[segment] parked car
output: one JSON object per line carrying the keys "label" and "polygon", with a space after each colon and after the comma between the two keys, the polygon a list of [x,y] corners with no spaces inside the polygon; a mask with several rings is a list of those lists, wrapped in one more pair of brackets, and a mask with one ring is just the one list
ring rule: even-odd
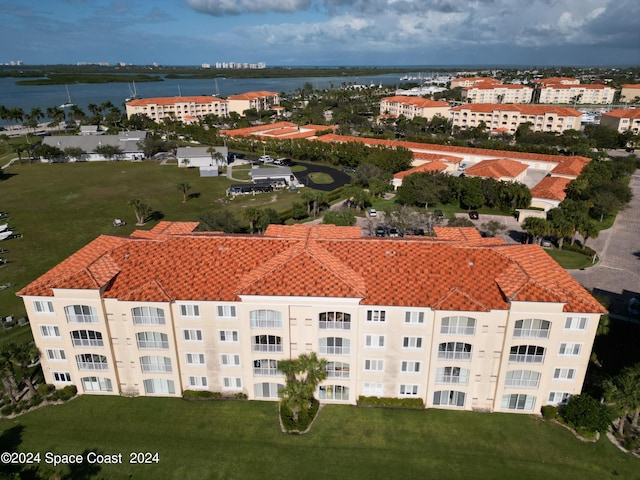
{"label": "parked car", "polygon": [[274,159],[268,155],[262,155],[264,156],[260,156],[258,160],[259,162],[267,164],[268,163],[273,163],[274,161]]}
{"label": "parked car", "polygon": [[386,227],[382,226],[378,226],[375,231],[375,236],[378,237],[383,237],[387,236],[388,232]]}
{"label": "parked car", "polygon": [[277,159],[273,162],[275,165],[286,166],[291,166],[292,164],[292,160],[289,158],[280,158],[278,159]]}
{"label": "parked car", "polygon": [[370,217],[377,217],[377,212],[374,208],[370,208],[368,213]]}
{"label": "parked car", "polygon": [[479,218],[479,213],[476,211],[472,211],[468,213],[470,220],[478,220]]}
{"label": "parked car", "polygon": [[434,213],[434,215],[437,220],[441,220],[445,218],[445,217],[442,211],[440,210],[435,210]]}
{"label": "parked car", "polygon": [[352,167],[346,167],[341,170],[345,173],[351,173],[355,174],[356,173],[356,169]]}
{"label": "parked car", "polygon": [[388,232],[390,237],[403,237],[403,233],[397,228],[395,227],[391,227]]}

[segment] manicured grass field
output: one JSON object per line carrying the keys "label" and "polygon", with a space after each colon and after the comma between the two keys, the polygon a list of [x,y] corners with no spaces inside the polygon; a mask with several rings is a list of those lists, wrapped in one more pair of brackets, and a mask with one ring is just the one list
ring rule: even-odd
{"label": "manicured grass field", "polygon": [[556,249],[545,249],[549,255],[565,269],[574,269],[587,268],[593,266],[592,260],[585,256],[578,253]]}
{"label": "manicured grass field", "polygon": [[[242,223],[242,210],[248,206],[271,207],[278,211],[288,209],[299,196],[294,192],[282,192],[259,195],[240,196],[232,200],[225,196],[226,189],[233,183],[225,177],[201,178],[197,168],[181,168],[150,162],[98,162],[59,164],[31,164],[13,165],[5,170],[0,185],[0,210],[10,213],[9,225],[24,238],[1,241],[0,247],[9,251],[1,255],[10,262],[0,270],[0,285],[11,283],[11,287],[0,291],[0,316],[14,314],[17,319],[25,314],[21,299],[15,296],[16,292],[68,256],[101,234],[126,235],[136,229],[134,212],[127,204],[130,199],[140,198],[149,204],[156,213],[154,220],[148,222],[142,229],[151,229],[159,220],[182,221],[197,221],[198,217],[210,211],[224,209],[234,213]],[[190,199],[184,204],[177,185],[184,182],[191,184]],[[128,222],[125,227],[115,227],[111,224],[116,217]]]}
{"label": "manicured grass field", "polygon": [[[604,438],[595,444],[582,443],[565,429],[532,416],[427,410],[417,411],[357,408],[350,406],[325,406],[309,434],[297,437],[280,433],[277,417],[277,404],[272,402],[190,402],[178,399],[102,397],[84,396],[63,405],[45,407],[15,419],[0,421],[2,449],[27,452],[79,454],[91,449],[106,454],[123,453],[123,465],[101,465],[96,478],[255,479],[466,479],[528,479],[597,480],[620,478],[631,480],[640,479],[640,460],[623,454]],[[128,463],[130,452],[159,452],[159,464],[133,465]]]}

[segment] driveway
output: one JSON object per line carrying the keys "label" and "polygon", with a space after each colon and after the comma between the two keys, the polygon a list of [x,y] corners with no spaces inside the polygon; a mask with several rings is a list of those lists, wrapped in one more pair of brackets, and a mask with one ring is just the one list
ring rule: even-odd
{"label": "driveway", "polygon": [[615,315],[626,315],[626,304],[629,298],[640,295],[640,169],[632,177],[630,184],[633,197],[626,209],[619,213],[612,228],[601,232],[598,238],[589,240],[588,245],[597,251],[601,259],[598,265],[584,270],[576,270],[570,271],[572,276],[588,289],[593,289],[594,293],[608,297],[611,301],[610,311]]}
{"label": "driveway", "polygon": [[[299,181],[304,185],[322,191],[331,191],[350,183],[352,179],[349,175],[337,169],[310,163],[295,162],[294,165],[301,165],[307,168],[307,170],[300,172],[295,172],[294,174]],[[308,175],[315,172],[325,173],[333,178],[334,182],[330,184],[316,184],[310,179]]]}

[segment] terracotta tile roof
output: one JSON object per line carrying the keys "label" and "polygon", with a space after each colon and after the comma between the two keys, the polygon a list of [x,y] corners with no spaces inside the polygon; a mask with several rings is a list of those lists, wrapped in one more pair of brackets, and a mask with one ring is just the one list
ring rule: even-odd
{"label": "terracotta tile roof", "polygon": [[[622,118],[635,119],[640,118],[640,108],[632,108],[628,109],[619,109],[613,110],[609,112],[603,113],[602,116],[606,116],[618,118]],[[637,87],[640,88],[640,86]]]}
{"label": "terracotta tile roof", "polygon": [[491,104],[466,104],[452,108],[451,111],[468,111],[474,113],[513,112],[517,112],[523,115],[541,115],[554,114],[565,117],[582,117],[582,112],[570,107],[548,105]]}
{"label": "terracotta tile roof", "polygon": [[562,201],[566,196],[565,190],[571,179],[563,177],[546,176],[536,185],[531,190],[532,198],[538,198]]}
{"label": "terracotta tile roof", "polygon": [[308,138],[315,138],[319,132],[323,132],[329,130],[336,130],[338,126],[316,125],[311,124],[300,126],[291,122],[282,121],[270,124],[231,130],[220,130],[221,134],[233,137],[247,137],[252,136],[264,139],[274,138],[285,139]]}
{"label": "terracotta tile roof", "polygon": [[414,160],[437,161],[441,161],[450,163],[454,164],[458,164],[459,162],[463,161],[463,157],[434,153],[419,152],[415,151],[417,152],[413,152],[413,156]]}
{"label": "terracotta tile roof", "polygon": [[639,89],[640,89],[640,84],[621,84],[622,88]]}
{"label": "terracotta tile roof", "polygon": [[463,87],[463,90],[488,90],[501,89],[520,90],[531,89],[533,88],[527,85],[511,84],[499,84],[483,83],[479,83],[472,86],[467,87]]}
{"label": "terracotta tile roof", "polygon": [[490,178],[502,178],[506,177],[511,178],[516,178],[522,173],[527,170],[528,166],[513,160],[502,158],[496,159],[484,160],[466,169],[465,173],[470,176],[474,176]]}
{"label": "terracotta tile roof", "polygon": [[199,224],[198,222],[175,222],[161,221],[152,229],[148,231],[142,230],[137,230],[132,233],[131,236],[137,238],[155,238],[162,235],[171,235],[188,234],[193,232]]}
{"label": "terracotta tile roof", "polygon": [[[603,308],[537,245],[507,245],[494,239],[484,239],[472,228],[448,229],[440,226],[436,231],[439,237],[431,239],[356,238],[355,229],[329,226],[271,226],[266,235],[158,234],[154,239],[100,237],[20,291],[19,295],[52,295],[52,288],[98,289],[109,275],[114,275],[102,288],[102,297],[133,301],[199,300],[204,301],[239,301],[242,295],[358,298],[364,305],[403,306],[420,306],[456,311],[489,311],[493,309],[509,309],[509,300],[539,302],[563,302],[567,312],[604,312]],[[90,272],[90,268],[100,275],[101,283]]]}
{"label": "terracotta tile roof", "polygon": [[126,103],[127,106],[145,106],[154,104],[157,105],[172,105],[180,103],[195,103],[200,104],[223,103],[227,103],[226,100],[211,96],[180,96],[176,97],[156,97],[132,100]]}
{"label": "terracotta tile roof", "polygon": [[405,171],[399,172],[393,175],[393,178],[402,179],[409,175],[416,173],[433,172],[438,172],[446,170],[448,168],[447,165],[437,160],[433,161],[427,162],[417,166]]}
{"label": "terracotta tile roof", "polygon": [[257,91],[253,92],[248,92],[241,94],[232,95],[228,96],[228,100],[253,100],[263,98],[274,97],[280,95],[276,92],[264,91]]}
{"label": "terracotta tile roof", "polygon": [[551,84],[542,86],[543,89],[557,89],[559,90],[576,89],[595,90],[612,89],[612,87],[607,86],[600,84],[580,84],[576,85],[566,84]]}
{"label": "terracotta tile roof", "polygon": [[272,224],[267,227],[264,234],[265,237],[282,238],[295,239],[293,238],[305,239],[310,238],[317,239],[321,238],[332,239],[356,239],[362,237],[362,232],[360,227],[355,226],[345,227],[341,227],[330,224],[320,224],[322,225],[308,224],[280,225]]}
{"label": "terracotta tile roof", "polygon": [[399,103],[409,105],[413,105],[422,108],[440,108],[444,107],[447,108],[450,106],[448,102],[444,101],[436,101],[420,97],[408,96],[402,96],[398,96],[386,97],[381,100],[382,102],[393,103]]}
{"label": "terracotta tile roof", "polygon": [[553,174],[562,175],[566,175],[576,177],[581,173],[583,169],[591,160],[591,159],[585,157],[577,156],[567,156],[550,172]]}

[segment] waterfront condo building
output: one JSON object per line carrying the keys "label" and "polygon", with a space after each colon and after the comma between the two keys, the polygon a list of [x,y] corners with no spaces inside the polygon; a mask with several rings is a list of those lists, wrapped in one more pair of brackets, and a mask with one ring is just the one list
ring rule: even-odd
{"label": "waterfront condo building", "polygon": [[416,117],[421,117],[430,120],[435,116],[439,115],[444,118],[448,118],[450,106],[446,101],[435,101],[419,97],[403,96],[397,96],[381,98],[380,107],[380,114],[389,115],[395,117],[402,115],[408,119],[412,119]]}
{"label": "waterfront condo building", "polygon": [[248,92],[241,94],[231,95],[227,98],[229,105],[229,112],[235,112],[242,116],[245,110],[254,109],[258,112],[267,111],[279,105],[280,101],[278,92],[262,91],[258,91],[256,92]]}
{"label": "waterfront condo building", "polygon": [[481,83],[471,86],[462,88],[461,96],[463,100],[469,103],[488,104],[493,104],[497,103],[504,104],[526,104],[532,102],[533,88],[524,85],[510,84],[493,84]]}
{"label": "waterfront condo building", "polygon": [[167,118],[181,121],[185,123],[191,123],[196,122],[207,115],[228,116],[229,110],[227,100],[211,96],[181,96],[177,97],[170,97],[148,98],[132,100],[125,103],[127,117],[131,118],[132,115],[139,114],[146,116],[157,123],[161,123]]}
{"label": "waterfront condo building", "polygon": [[513,134],[524,123],[529,122],[533,131],[562,133],[566,130],[580,130],[582,113],[574,108],[536,105],[471,104],[466,104],[450,109],[450,118],[454,126],[463,129],[477,127],[482,121],[490,131],[502,131]]}
{"label": "waterfront condo building", "polygon": [[609,104],[613,103],[615,92],[614,88],[599,84],[564,84],[559,83],[555,84],[550,84],[539,86],[539,98],[537,103],[544,104]]}
{"label": "waterfront condo building", "polygon": [[581,391],[600,315],[605,312],[601,305],[537,245],[508,245],[497,239],[482,238],[474,228],[437,228],[437,237],[362,238],[360,228],[325,225],[270,226],[262,236],[195,232],[196,224],[162,222],[150,231],[135,231],[130,237],[100,236],[17,293],[24,299],[37,347],[42,351],[42,366],[46,381],[59,387],[74,383],[82,394],[180,396],[187,388],[245,394],[251,399],[276,400],[285,382],[277,362],[313,351],[327,360],[327,377],[315,392],[321,402],[355,404],[359,395],[421,398],[427,407],[490,411],[539,413],[541,405],[560,403]]}
{"label": "waterfront condo building", "polygon": [[621,133],[629,131],[636,135],[640,132],[640,108],[631,108],[627,109],[617,109],[601,114],[600,124],[614,129]]}

